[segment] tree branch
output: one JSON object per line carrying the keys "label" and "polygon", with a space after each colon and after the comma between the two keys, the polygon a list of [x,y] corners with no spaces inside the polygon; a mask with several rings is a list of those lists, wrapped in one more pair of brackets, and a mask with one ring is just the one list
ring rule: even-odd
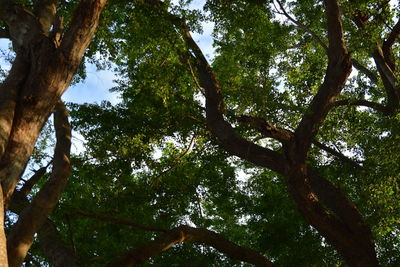
{"label": "tree branch", "polygon": [[34,10],[34,12],[41,27],[42,32],[48,37],[51,27],[55,21],[58,0],[39,0],[36,4]]}
{"label": "tree branch", "polygon": [[194,81],[196,85],[199,90],[203,95],[204,96],[205,96],[204,89],[205,88],[202,88],[195,74],[191,64],[189,60],[187,60],[187,64]]}
{"label": "tree branch", "polygon": [[157,182],[158,179],[169,172],[174,169],[189,152],[191,149],[196,138],[196,134],[195,132],[189,143],[182,153],[176,158],[173,161],[170,166],[166,169],[162,171],[157,175],[156,176],[151,178],[153,182],[152,181],[152,185]]}
{"label": "tree branch", "polygon": [[385,58],[382,49],[377,41],[375,50],[373,54],[373,58],[374,60],[381,78],[387,95],[387,107],[391,112],[392,114],[395,113],[400,103],[400,87],[397,86],[397,82],[398,80],[395,73],[393,69],[390,68],[390,58]]}
{"label": "tree branch", "polygon": [[325,0],[327,21],[328,37],[329,42],[328,55],[328,65],[324,80],[317,93],[313,99],[308,109],[305,113],[295,132],[296,143],[297,147],[296,157],[301,157],[305,158],[308,150],[319,129],[320,124],[324,121],[337,96],[344,86],[351,71],[351,64],[348,52],[344,42],[339,6],[338,2],[334,0]]}
{"label": "tree branch", "polygon": [[362,166],[358,163],[351,159],[347,157],[341,153],[335,150],[324,144],[314,140],[312,143],[319,148],[336,157],[342,161],[356,168],[362,168]]}
{"label": "tree branch", "polygon": [[[394,42],[398,37],[400,29],[400,20],[399,20],[385,41],[383,47],[380,46],[379,42],[376,42],[374,51],[372,55],[379,74],[382,80],[387,97],[387,106],[385,107],[387,111],[384,115],[391,115],[396,114],[400,104],[400,88],[397,84],[398,80],[395,73],[395,63],[392,58],[392,53],[391,48]],[[358,11],[356,15],[352,19],[355,24],[360,28],[364,28],[368,21],[368,16]]]}
{"label": "tree branch", "polygon": [[276,127],[273,125],[264,120],[263,118],[247,116],[243,115],[238,118],[239,123],[240,122],[245,123],[250,125],[263,135],[265,137],[273,138],[274,139],[282,143],[282,144],[286,144],[292,141],[293,137],[293,133],[289,131],[282,128]]}
{"label": "tree branch", "polygon": [[296,25],[301,28],[306,32],[310,34],[320,45],[325,51],[328,51],[328,47],[322,40],[319,36],[308,27],[295,19],[287,13],[287,12],[280,1],[278,0],[276,0],[280,8],[285,16]]}
{"label": "tree branch", "polygon": [[149,231],[163,232],[165,233],[169,231],[166,229],[161,228],[157,227],[153,227],[140,224],[130,221],[122,219],[111,217],[101,215],[97,214],[89,213],[79,210],[73,212],[68,216],[72,216],[76,215],[94,219],[101,221],[114,223],[117,224],[130,226],[136,228],[140,230]]}
{"label": "tree branch", "polygon": [[374,84],[377,84],[378,80],[377,76],[370,70],[366,67],[361,64],[358,60],[354,59],[351,60],[353,66],[359,71],[366,75]]}
{"label": "tree branch", "polygon": [[65,33],[63,40],[61,44],[61,49],[64,51],[65,55],[75,69],[80,64],[82,56],[89,45],[90,42],[98,25],[101,12],[106,4],[107,0],[81,0],[78,6],[74,12],[74,14],[68,29]]}
{"label": "tree branch", "polygon": [[220,86],[211,67],[201,50],[193,39],[186,24],[179,18],[170,14],[170,21],[183,30],[184,34],[183,38],[189,48],[193,53],[197,70],[199,73],[199,82],[202,88],[204,88],[206,97],[206,114],[207,124],[212,133],[216,136],[221,143],[220,146],[225,150],[241,158],[260,166],[266,167],[279,173],[284,173],[285,160],[282,154],[262,147],[248,141],[237,135],[234,129],[223,117],[223,101]]}
{"label": "tree branch", "polygon": [[50,213],[56,205],[66,185],[70,172],[70,158],[71,136],[71,128],[69,124],[67,112],[64,104],[60,102],[56,105],[56,111],[54,117],[54,124],[56,132],[56,136],[57,140],[54,155],[54,160],[52,173],[49,179],[32,201],[31,204],[22,211],[16,224],[9,235],[7,242],[8,258],[11,266],[20,266],[22,263],[34,239],[34,235],[41,227]]}
{"label": "tree branch", "polygon": [[[66,246],[61,238],[57,229],[53,222],[49,219],[47,217],[45,222],[38,232],[37,232],[41,248],[45,255],[55,267],[70,267],[78,266],[76,257],[74,253]],[[10,210],[15,213],[20,214],[23,209],[29,205],[29,201],[25,194],[18,189],[13,195],[10,205]],[[28,257],[24,260],[27,261]]]}
{"label": "tree branch", "polygon": [[373,102],[366,100],[353,100],[355,101],[349,100],[339,100],[334,103],[334,106],[348,106],[346,105],[355,106],[363,106],[368,107],[380,112],[384,115],[390,115],[391,113],[391,111],[385,106],[381,104]]}
{"label": "tree branch", "polygon": [[170,230],[154,240],[138,248],[129,250],[121,257],[109,264],[109,266],[135,266],[145,261],[151,257],[155,256],[170,248],[178,243],[185,242],[195,242],[204,244],[215,248],[229,257],[259,266],[275,266],[272,262],[254,250],[242,247],[232,242],[227,240],[217,233],[203,228],[195,228],[183,225]]}
{"label": "tree branch", "polygon": [[[316,228],[321,235],[340,252],[349,265],[378,266],[374,247],[374,243],[363,227],[357,227],[358,223],[354,224],[348,219],[357,218],[363,223],[362,217],[351,203],[341,192],[328,181],[320,176],[321,180],[314,179],[312,169],[306,165],[307,153],[321,125],[346,82],[351,70],[351,64],[348,52],[344,42],[341,19],[338,0],[325,0],[329,46],[328,51],[328,65],[324,80],[297,128],[295,132],[295,142],[288,146],[284,146],[285,154],[288,158],[289,167],[287,168],[286,175],[288,190],[300,212],[309,223]],[[342,203],[338,206],[325,197],[323,189],[327,189],[332,197],[340,198]]]}
{"label": "tree branch", "polygon": [[11,0],[0,0],[0,19],[4,20],[8,27],[9,34],[14,43],[17,47],[26,46],[30,44],[33,40],[39,38],[41,32],[37,25],[35,16],[29,11],[24,8],[19,4],[17,4]]}
{"label": "tree branch", "polygon": [[[237,121],[251,125],[253,127],[265,137],[272,138],[279,141],[283,144],[287,144],[293,140],[294,134],[293,132],[285,129],[274,126],[267,122],[262,118],[246,116],[240,116]],[[361,166],[356,162],[337,151],[319,142],[314,140],[312,143],[316,146],[338,158],[342,161],[349,164],[354,167],[360,168]]]}
{"label": "tree branch", "polygon": [[[304,30],[304,31],[309,33],[320,45],[325,51],[329,51],[327,46],[317,34],[310,29],[310,28],[296,20],[291,16],[289,15],[285,9],[280,1],[276,0],[282,11],[285,16],[296,25]],[[377,82],[377,78],[375,74],[367,68],[361,64],[358,60],[354,59],[351,60],[353,66],[359,71],[365,74],[372,82],[376,84]]]}
{"label": "tree branch", "polygon": [[[344,241],[346,245],[354,242],[360,251],[349,251],[345,253],[358,255],[365,258],[365,262],[369,262],[364,266],[378,266],[378,264],[375,253],[371,231],[360,213],[351,201],[335,186],[330,182],[317,174],[317,172],[311,168],[308,168],[308,177],[310,180],[310,185],[317,195],[320,200],[332,211],[336,214],[340,221],[340,229],[335,237],[339,240],[344,238],[339,236],[345,233],[347,241]],[[358,259],[347,259],[348,263]],[[332,237],[328,237],[330,240]],[[349,256],[345,256],[346,259]],[[334,243],[338,241],[333,241]]]}
{"label": "tree branch", "polygon": [[[1,244],[6,244],[7,240],[5,233],[5,207],[4,198],[2,197],[3,193],[2,185],[0,185],[0,240]],[[8,264],[8,260],[6,247],[7,246],[3,245],[1,246],[0,247],[0,260],[4,266],[9,266]]]}
{"label": "tree branch", "polygon": [[394,70],[390,67],[388,61],[387,63],[388,58],[386,58],[379,44],[380,43],[376,43],[376,48],[373,57],[375,61],[382,78],[384,82],[387,81],[392,88],[396,88],[396,78],[394,72]]}
{"label": "tree branch", "polygon": [[[304,31],[309,33],[320,45],[325,51],[329,51],[327,46],[317,34],[310,29],[310,28],[296,20],[291,16],[289,15],[283,6],[281,2],[277,0],[277,2],[280,7],[280,8],[285,16],[296,25],[304,30]],[[352,59],[352,65],[359,71],[365,74],[372,82],[376,84],[377,82],[377,78],[375,74],[367,68],[361,64],[358,60],[354,59]]]}
{"label": "tree branch", "polygon": [[63,21],[63,17],[59,16],[56,14],[54,19],[53,28],[51,32],[50,37],[54,42],[56,46],[57,47],[59,47],[61,45],[63,29],[64,29]]}
{"label": "tree branch", "polygon": [[[178,26],[183,28],[187,45],[196,59],[196,66],[199,73],[199,83],[205,89],[206,97],[206,111],[208,127],[221,143],[221,147],[228,152],[260,166],[265,167],[282,174],[287,177],[288,188],[291,195],[294,199],[298,208],[307,221],[317,229],[343,256],[350,265],[377,266],[376,256],[373,241],[358,228],[345,220],[352,216],[357,217],[357,210],[351,208],[349,203],[341,202],[340,208],[346,208],[350,215],[346,216],[338,208],[328,201],[328,209],[319,199],[319,194],[323,194],[323,190],[317,187],[326,184],[331,185],[327,190],[334,195],[336,194],[335,187],[326,180],[314,182],[316,180],[311,178],[311,169],[307,168],[306,161],[307,152],[318,131],[320,123],[322,123],[344,85],[351,70],[351,64],[348,52],[344,42],[338,1],[332,0],[326,0],[326,13],[328,24],[328,38],[329,42],[328,55],[328,66],[324,81],[295,132],[295,140],[288,142],[289,145],[284,146],[285,152],[284,156],[276,152],[260,147],[237,136],[233,128],[224,118],[224,108],[221,89],[213,71],[201,51],[191,37],[186,24],[174,16],[171,20]],[[354,234],[350,229],[360,230]],[[352,227],[347,228],[347,223]]]}
{"label": "tree branch", "polygon": [[57,229],[55,224],[50,219],[46,219],[46,220],[42,227],[38,233],[39,242],[43,252],[50,262],[54,267],[75,267],[79,266],[78,261],[73,251],[64,245],[60,235]]}
{"label": "tree branch", "polygon": [[396,68],[395,63],[393,59],[392,47],[395,42],[400,36],[400,17],[399,19],[391,31],[389,35],[385,41],[383,42],[382,49],[384,57],[390,67],[394,72]]}
{"label": "tree branch", "polygon": [[25,196],[27,196],[30,192],[34,185],[38,183],[41,178],[43,177],[46,172],[48,167],[52,162],[53,161],[50,161],[47,166],[45,166],[37,170],[24,184],[19,191]]}
{"label": "tree branch", "polygon": [[[23,56],[17,54],[10,71],[7,77],[0,85],[0,114],[2,114],[0,118],[0,158],[2,158],[6,150],[10,135],[14,119],[16,106],[17,102],[17,97],[19,93],[21,85],[22,85],[28,74],[29,67]],[[7,190],[3,186],[3,194]]]}

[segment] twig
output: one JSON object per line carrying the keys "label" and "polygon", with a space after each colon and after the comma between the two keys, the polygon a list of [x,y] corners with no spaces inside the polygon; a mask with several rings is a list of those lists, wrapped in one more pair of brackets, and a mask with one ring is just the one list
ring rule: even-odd
{"label": "twig", "polygon": [[69,214],[67,215],[70,216],[77,215],[102,221],[107,222],[115,223],[117,224],[130,226],[141,230],[147,231],[164,232],[164,233],[168,232],[168,230],[163,228],[147,226],[130,221],[122,219],[105,216],[97,214],[88,213],[80,210],[76,210],[76,211]]}
{"label": "twig", "polygon": [[153,182],[153,186],[155,182],[162,176],[169,172],[177,166],[183,158],[190,150],[191,149],[195,139],[197,135],[195,134],[194,134],[189,144],[186,148],[173,162],[171,166],[154,177],[152,178]]}
{"label": "twig", "polygon": [[281,2],[278,0],[276,0],[280,8],[285,16],[296,25],[300,27],[306,32],[310,34],[324,49],[325,51],[329,50],[327,46],[318,35],[314,32],[308,27],[295,19],[287,13]]}

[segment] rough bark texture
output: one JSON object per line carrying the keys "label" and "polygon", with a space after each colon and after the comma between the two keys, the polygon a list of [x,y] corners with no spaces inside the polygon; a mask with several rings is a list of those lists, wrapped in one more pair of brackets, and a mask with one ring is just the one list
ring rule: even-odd
{"label": "rough bark texture", "polygon": [[182,225],[169,231],[152,241],[140,247],[128,251],[121,257],[108,265],[111,266],[135,266],[145,261],[151,257],[159,254],[167,250],[174,245],[181,242],[195,242],[207,245],[215,248],[229,257],[259,266],[275,266],[272,262],[252,249],[245,248],[235,244],[227,240],[220,235],[210,230]]}
{"label": "rough bark texture", "polygon": [[9,262],[9,266],[20,266],[33,242],[35,233],[39,230],[46,220],[48,215],[53,209],[58,202],[67,182],[70,172],[70,157],[71,135],[71,128],[68,122],[68,116],[64,104],[60,103],[57,106],[54,118],[57,142],[55,150],[52,174],[49,179],[32,201],[29,206],[24,209],[20,214],[17,222],[7,239],[7,247]]}
{"label": "rough bark texture", "polygon": [[[269,125],[261,129],[266,135],[283,143],[284,154],[263,147],[242,138],[224,118],[224,108],[223,97],[217,77],[199,48],[192,38],[186,25],[178,18],[171,16],[171,21],[183,29],[183,37],[192,53],[199,79],[199,85],[205,89],[207,126],[218,139],[222,148],[232,154],[259,166],[267,168],[285,176],[289,191],[303,217],[324,236],[328,242],[336,248],[350,266],[378,266],[370,230],[355,206],[339,189],[306,164],[308,151],[330,109],[340,105],[363,105],[389,115],[398,113],[400,102],[400,90],[392,48],[400,33],[400,19],[381,45],[378,41],[372,57],[378,70],[378,77],[349,56],[344,40],[338,0],[325,0],[328,38],[328,45],[311,32],[328,54],[328,64],[324,80],[297,128],[293,133]],[[57,18],[56,1],[48,0],[37,1],[36,10],[32,13],[12,0],[0,0],[0,19],[7,24],[7,32],[1,31],[0,36],[11,38],[16,54],[11,71],[0,87],[0,264],[7,265],[6,238],[4,232],[4,207],[10,199],[31,155],[36,140],[44,124],[67,88],[97,27],[100,14],[107,0],[81,0],[66,32],[62,33],[61,20]],[[40,192],[22,212],[17,223],[8,238],[8,257],[10,266],[20,266],[36,234],[44,223],[45,227],[39,234],[49,257],[55,261],[64,258],[70,267],[77,263],[65,247],[56,250],[57,230],[48,220],[47,216],[55,206],[66,183],[69,170],[69,129],[65,111],[59,106],[56,118],[57,144],[52,176]],[[254,251],[237,246],[211,231],[181,226],[168,231],[143,247],[131,250],[112,265],[137,264],[167,249],[178,242],[198,242],[209,245],[234,258],[261,266],[272,266],[272,263]],[[381,78],[387,97],[386,105],[363,100],[351,101],[344,100],[336,101],[351,71],[352,63],[374,82]],[[368,21],[360,14],[353,19],[361,30]],[[152,5],[165,6],[161,1],[148,1]],[[284,11],[295,24],[301,25]],[[24,189],[21,194],[26,196]],[[28,183],[25,189],[29,191]]]}
{"label": "rough bark texture", "polygon": [[[5,215],[3,198],[0,197],[0,241],[2,244],[6,244],[6,237],[4,229],[4,215]],[[6,267],[8,266],[8,262],[6,246],[0,246],[0,267]],[[0,184],[0,193],[2,193],[2,188]]]}
{"label": "rough bark texture", "polygon": [[[10,0],[0,0],[0,19],[7,24],[8,33],[15,49],[16,55],[12,68],[7,78],[0,86],[0,179],[6,207],[11,197],[16,185],[19,181],[33,150],[36,141],[43,126],[63,93],[68,87],[72,78],[76,71],[98,25],[100,14],[107,0],[81,0],[75,12],[67,32],[60,39],[62,26],[56,15],[56,1],[46,0],[36,2],[36,10],[32,12],[26,9],[21,5]],[[68,172],[65,166],[68,156],[59,148],[59,157],[54,163],[53,175],[46,188],[21,215],[17,224],[8,238],[9,257],[11,266],[19,266],[31,244],[34,235],[58,200],[61,190],[65,184],[65,177]],[[0,250],[5,251],[5,242],[1,242]],[[0,262],[7,262],[3,255]],[[54,194],[46,194],[54,189]]]}
{"label": "rough bark texture", "polygon": [[[64,243],[56,227],[52,221],[47,218],[41,228],[37,233],[40,246],[44,254],[48,259],[52,266],[78,266],[78,261],[73,251],[68,247]],[[19,190],[14,192],[10,206],[10,210],[15,213],[19,214],[22,210],[30,205],[30,203],[26,195],[27,191],[25,185]],[[39,174],[43,174],[42,169],[41,169],[33,175],[28,181],[33,183],[36,179],[36,183],[40,178]],[[30,187],[30,184],[27,186]]]}

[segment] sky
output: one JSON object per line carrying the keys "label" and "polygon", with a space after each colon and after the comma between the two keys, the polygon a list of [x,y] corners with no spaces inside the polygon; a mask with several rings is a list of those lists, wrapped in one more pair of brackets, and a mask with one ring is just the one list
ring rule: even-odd
{"label": "sky", "polygon": [[[63,100],[67,102],[82,103],[99,103],[104,100],[107,100],[114,104],[119,102],[118,93],[112,93],[108,91],[116,84],[113,81],[116,77],[111,70],[106,70],[98,71],[94,65],[87,65],[87,78],[82,82],[70,87],[63,96]],[[209,60],[211,60],[214,56],[214,49],[212,45],[212,39],[211,35],[213,30],[213,23],[209,22],[207,23],[203,23],[203,34],[193,33],[193,37]],[[193,0],[190,6],[193,9],[202,9],[206,1],[207,0]],[[9,46],[9,42],[5,39],[0,39],[0,49],[4,49]],[[8,70],[9,66],[0,55],[0,66]],[[396,6],[396,0],[391,0],[390,2],[392,6]],[[178,3],[180,0],[172,0],[173,3]]]}
{"label": "sky", "polygon": [[[112,81],[117,78],[111,70],[104,70],[98,71],[94,65],[87,65],[87,78],[82,82],[70,87],[63,96],[63,100],[67,102],[82,103],[99,103],[104,100],[110,101],[113,105],[119,102],[118,93],[116,92],[113,93],[108,91],[116,84]],[[203,34],[193,33],[193,37],[209,60],[212,60],[214,54],[214,50],[212,46],[212,39],[211,35],[213,30],[213,23],[209,22],[207,23],[203,23]],[[194,0],[189,7],[192,9],[201,9],[205,3],[205,0]],[[178,2],[177,0],[172,2]]]}
{"label": "sky", "polygon": [[[70,102],[82,104],[83,103],[100,103],[105,100],[110,101],[113,105],[119,102],[118,92],[109,92],[109,89],[116,85],[114,81],[116,77],[112,70],[102,70],[98,71],[94,65],[88,63],[86,71],[87,73],[87,78],[83,81],[75,85],[69,87],[62,97],[65,102]],[[193,33],[193,37],[209,60],[212,60],[214,54],[214,50],[212,46],[212,39],[211,35],[213,30],[213,23],[207,22],[209,23],[203,23],[203,32],[201,35],[197,33]],[[202,9],[202,8],[206,0],[195,0],[191,3],[190,8],[195,9]],[[4,39],[0,39],[0,49],[6,51],[10,44],[8,40]],[[0,56],[0,66],[4,69],[9,69],[10,65]],[[178,0],[174,0],[173,2],[178,2]]]}
{"label": "sky", "polygon": [[[110,92],[109,89],[115,86],[114,80],[118,77],[110,70],[98,70],[93,64],[87,64],[86,69],[87,78],[83,81],[69,87],[62,97],[65,102],[71,102],[80,104],[87,103],[100,103],[103,101],[109,101],[113,104],[116,104],[120,101],[118,92]],[[214,50],[212,46],[212,39],[211,35],[213,31],[213,23],[207,22],[209,23],[203,23],[203,34],[192,33],[193,37],[206,56],[208,60],[212,60],[214,54]],[[0,37],[0,65],[2,69],[7,70],[11,67],[9,63],[5,61],[1,53],[1,51],[5,51],[5,53],[10,53],[10,42],[6,39],[1,39]],[[73,133],[73,145],[71,149],[73,153],[78,153],[84,151],[84,138],[75,131]],[[207,0],[194,0],[189,7],[192,9],[201,9]],[[173,0],[176,4],[179,0]]]}

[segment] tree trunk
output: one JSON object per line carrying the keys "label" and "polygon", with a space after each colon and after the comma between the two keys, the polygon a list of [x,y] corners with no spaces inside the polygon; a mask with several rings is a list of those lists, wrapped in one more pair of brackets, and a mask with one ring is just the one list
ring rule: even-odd
{"label": "tree trunk", "polygon": [[0,184],[0,244],[5,244],[0,246],[0,267],[4,267],[8,266],[8,260],[6,247],[5,245],[7,240],[6,239],[4,228],[4,217],[5,213],[4,208],[3,198],[1,197],[2,193],[2,187]]}
{"label": "tree trunk", "polygon": [[[37,1],[37,12],[33,12],[20,5],[9,0],[0,0],[0,19],[6,23],[16,54],[11,71],[6,79],[0,86],[0,178],[2,190],[0,205],[6,207],[20,178],[23,173],[31,155],[36,141],[42,128],[67,88],[78,67],[98,25],[100,14],[106,3],[106,0],[82,0],[75,11],[67,31],[62,34],[62,27],[59,20],[56,20],[56,1]],[[22,258],[11,265],[18,266],[32,243],[25,243],[24,240],[31,239],[44,221],[42,218],[39,224],[35,225],[34,231],[30,233],[31,237],[18,238],[19,231],[17,226],[11,233],[13,237],[13,247],[23,248]],[[0,262],[7,266],[6,240],[3,228],[0,232]],[[24,225],[24,221],[32,220],[36,213],[32,213],[29,216],[21,216],[17,224]],[[47,200],[40,200],[51,202],[59,196],[54,195]],[[50,212],[54,206],[52,202],[46,212]],[[31,203],[37,206],[46,205],[46,203]],[[3,227],[3,218],[0,223]],[[59,180],[64,184],[64,179]]]}

